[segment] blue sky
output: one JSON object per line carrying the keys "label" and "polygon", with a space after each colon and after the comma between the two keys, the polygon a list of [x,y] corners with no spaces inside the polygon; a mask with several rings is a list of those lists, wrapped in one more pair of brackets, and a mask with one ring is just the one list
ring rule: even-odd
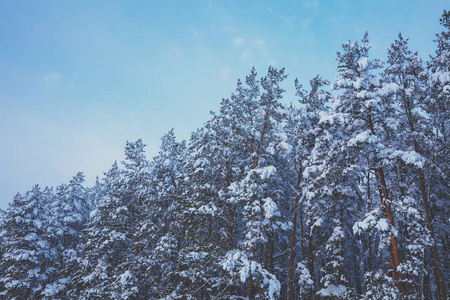
{"label": "blue sky", "polygon": [[178,138],[185,139],[209,117],[209,111],[218,110],[220,101],[234,91],[237,78],[244,78],[253,65],[262,77],[269,65],[286,68],[289,76],[283,87],[287,90],[285,103],[295,102],[293,82],[296,77],[305,85],[318,73],[332,81],[336,75],[336,53],[347,40],[360,40],[366,30],[372,45],[371,57],[384,58],[387,49],[399,32],[410,39],[410,48],[417,51],[426,59],[434,50],[434,33],[440,32],[439,18],[444,8],[449,9],[447,1],[377,1],[315,0],[293,1],[165,1],[0,1],[0,8],[0,158],[0,208],[5,209],[16,193],[28,191],[34,184],[54,186],[67,181],[79,171],[84,171],[89,186],[110,167],[114,160],[122,161],[125,142],[143,138],[149,158],[157,153],[161,136],[173,127]]}

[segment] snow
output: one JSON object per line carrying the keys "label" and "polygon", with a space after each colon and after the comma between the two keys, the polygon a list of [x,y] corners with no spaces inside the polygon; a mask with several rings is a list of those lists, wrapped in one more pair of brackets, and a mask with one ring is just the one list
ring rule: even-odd
{"label": "snow", "polygon": [[267,219],[271,219],[274,217],[280,216],[280,212],[279,211],[276,203],[270,198],[267,198],[263,199],[264,204],[263,204],[265,215],[265,216]]}
{"label": "snow", "polygon": [[385,121],[386,125],[390,128],[394,130],[397,130],[399,128],[400,124],[399,120],[394,118],[386,118]]}
{"label": "snow", "polygon": [[432,74],[431,74],[429,78],[429,84],[432,85],[439,83],[444,85],[450,82],[450,72],[437,72]]}
{"label": "snow", "polygon": [[324,297],[329,296],[342,297],[347,290],[347,289],[345,286],[341,285],[336,286],[334,285],[330,285],[326,288],[324,288],[318,291],[317,294]]}
{"label": "snow", "polygon": [[358,61],[358,63],[359,67],[364,70],[367,69],[370,63],[370,61],[368,57],[364,57],[362,58]]}
{"label": "snow", "polygon": [[384,86],[380,89],[379,90],[379,94],[383,96],[388,95],[394,93],[396,93],[400,88],[398,84],[394,83],[390,83],[383,85]]}
{"label": "snow", "polygon": [[33,219],[33,224],[37,229],[41,229],[42,227],[42,223],[39,219],[35,219],[34,221]]}
{"label": "snow", "polygon": [[377,227],[377,229],[378,227],[380,231],[388,231],[390,228],[390,224],[389,224],[387,219],[380,219],[381,220],[378,220]]}
{"label": "snow", "polygon": [[357,78],[353,83],[353,87],[356,89],[360,89],[362,85],[363,79],[364,78]]}
{"label": "snow", "polygon": [[363,220],[359,222],[356,222],[353,227],[353,231],[355,235],[364,233],[365,232],[372,228],[374,228],[382,232],[387,232],[391,231],[392,227],[390,226],[390,222],[386,219],[379,216],[380,213],[378,209],[367,214]]}
{"label": "snow", "polygon": [[122,274],[120,276],[120,281],[122,285],[126,285],[132,278],[133,276],[129,270],[126,271]]}
{"label": "snow", "polygon": [[271,165],[271,166],[261,168],[257,169],[260,174],[261,178],[261,179],[265,180],[268,179],[274,175],[277,171],[275,167]]}
{"label": "snow", "polygon": [[247,255],[242,251],[236,249],[234,250],[228,251],[222,263],[222,268],[229,273],[238,277],[241,282],[245,283],[250,276],[255,280],[255,283],[262,279],[263,286],[258,287],[264,294],[264,299],[274,300],[278,298],[282,286],[275,276],[263,268],[261,264],[253,260],[249,259]]}
{"label": "snow", "polygon": [[313,225],[311,227],[311,232],[313,231],[315,227],[321,227],[323,223],[323,219],[322,217],[318,219],[313,223]]}
{"label": "snow", "polygon": [[345,115],[342,113],[330,113],[322,112],[321,111],[320,116],[319,124],[325,123],[329,123],[331,126],[335,122],[343,123],[345,119]]}
{"label": "snow", "polygon": [[214,204],[210,203],[203,205],[199,207],[198,212],[202,213],[202,214],[214,216],[216,214],[217,208]]}
{"label": "snow", "polygon": [[410,165],[412,165],[418,168],[423,168],[425,164],[425,158],[413,150],[409,151],[387,149],[380,152],[383,155],[387,158],[392,160],[393,159],[398,159],[402,160],[405,164]]}
{"label": "snow", "polygon": [[299,286],[301,289],[310,288],[314,283],[312,280],[309,270],[305,264],[301,262],[300,261],[297,265],[297,269],[296,270],[298,274],[299,272],[299,281],[298,279]]}
{"label": "snow", "polygon": [[347,146],[350,147],[354,147],[358,145],[359,144],[365,143],[369,144],[373,144],[377,142],[378,142],[378,137],[372,134],[371,133],[369,129],[358,134],[347,142]]}

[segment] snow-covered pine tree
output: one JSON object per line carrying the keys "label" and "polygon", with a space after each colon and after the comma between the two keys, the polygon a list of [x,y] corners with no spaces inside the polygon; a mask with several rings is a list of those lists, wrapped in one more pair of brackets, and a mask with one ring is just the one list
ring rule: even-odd
{"label": "snow-covered pine tree", "polygon": [[88,200],[88,190],[83,187],[84,175],[80,172],[74,176],[68,185],[63,184],[57,187],[56,192],[49,205],[50,211],[50,216],[49,220],[52,225],[53,232],[50,235],[52,242],[52,246],[58,257],[55,261],[58,263],[56,277],[47,284],[43,293],[47,299],[67,299],[67,293],[70,288],[72,277],[77,268],[82,246],[81,231],[91,209],[91,206]]}
{"label": "snow-covered pine tree", "polygon": [[[297,234],[300,238],[300,247],[301,259],[305,260],[307,255],[304,239],[304,205],[301,191],[304,185],[303,171],[308,164],[308,159],[314,146],[317,133],[317,127],[320,117],[320,112],[325,111],[325,105],[330,101],[332,97],[331,93],[323,90],[322,87],[331,83],[317,75],[310,82],[311,90],[308,92],[302,88],[297,79],[295,80],[296,94],[299,98],[300,108],[292,106],[288,109],[287,119],[285,123],[285,129],[291,149],[289,155],[290,177],[290,185],[296,189],[293,194],[294,202],[292,208],[292,229],[290,243],[289,270],[288,279],[288,289],[287,296],[291,300],[294,296],[294,278],[295,256],[297,252]],[[298,211],[300,214],[300,233],[297,232]],[[305,269],[299,273],[303,276],[311,270]]]}
{"label": "snow-covered pine tree", "polygon": [[[345,147],[348,136],[345,132],[340,114],[335,112],[323,112],[316,130],[317,134],[312,151],[308,157],[308,162],[303,173],[305,182],[302,191],[305,204],[305,215],[309,233],[308,244],[308,257],[310,273],[317,275],[323,288],[316,293],[316,297],[336,297],[341,299],[350,298],[353,292],[348,281],[349,276],[358,277],[355,270],[354,259],[358,254],[359,250],[352,241],[352,237],[348,232],[354,218],[352,213],[360,207],[361,192],[358,186],[358,177],[359,173],[356,166],[351,161],[351,151],[345,151]],[[317,261],[323,262],[322,268],[315,266]],[[358,289],[358,284],[356,280],[351,284]]]}
{"label": "snow-covered pine tree", "polygon": [[[222,149],[220,149],[213,131],[217,129],[211,129],[212,120],[208,125],[192,134],[189,147],[185,149],[184,142],[176,144],[172,130],[166,137],[171,139],[172,143],[166,144],[163,140],[163,146],[166,151],[161,151],[154,161],[160,161],[162,155],[174,162],[171,169],[159,174],[165,176],[173,173],[173,179],[168,182],[176,187],[169,195],[162,193],[154,195],[162,200],[168,197],[174,198],[173,210],[169,216],[172,224],[168,227],[168,233],[161,238],[161,243],[156,247],[155,257],[159,257],[159,262],[171,267],[164,270],[168,274],[163,274],[162,282],[166,282],[163,293],[168,299],[208,299],[212,297],[219,299],[228,299],[228,294],[219,263],[221,257],[226,251],[226,240],[222,230],[224,225],[217,221],[224,215],[224,203],[219,203],[219,191],[227,189],[222,176],[224,172],[221,157]],[[171,165],[162,166],[156,163],[151,167],[156,171],[161,171]],[[167,243],[171,238],[173,243]]]}
{"label": "snow-covered pine tree", "polygon": [[220,261],[227,251],[233,249],[233,240],[235,204],[230,201],[228,188],[234,175],[233,167],[237,164],[236,159],[240,150],[232,150],[232,135],[226,134],[230,132],[230,120],[226,113],[228,100],[224,100],[219,115],[212,113],[212,118],[206,122],[203,128],[192,134],[189,146],[189,153],[186,157],[184,168],[188,176],[189,185],[185,185],[185,190],[182,196],[183,223],[186,233],[186,244],[180,253],[179,258],[182,270],[182,280],[187,282],[184,286],[185,292],[202,299],[214,297],[218,299],[229,299],[236,288],[235,283],[229,281],[227,274],[220,272]]}
{"label": "snow-covered pine tree", "polygon": [[180,250],[184,247],[185,235],[183,223],[182,196],[186,182],[185,179],[184,162],[187,150],[185,141],[177,142],[173,129],[166,134],[161,139],[162,143],[158,155],[154,157],[150,167],[150,175],[151,179],[150,196],[148,204],[151,208],[148,218],[150,239],[150,257],[152,261],[149,271],[152,276],[152,285],[151,297],[158,298],[171,297],[175,299],[180,296],[178,292],[182,287],[183,282],[180,282],[179,256]]}
{"label": "snow-covered pine tree", "polygon": [[[444,10],[439,23],[444,27],[444,31],[436,35],[436,40],[437,46],[436,53],[428,64],[428,95],[425,108],[427,112],[431,117],[434,131],[434,136],[433,144],[430,148],[432,157],[433,166],[433,171],[431,176],[429,176],[430,191],[429,208],[425,205],[426,210],[427,224],[433,223],[433,227],[438,228],[436,235],[433,239],[436,246],[431,249],[432,260],[434,267],[435,279],[440,298],[443,299],[447,296],[446,286],[450,280],[448,275],[444,278],[441,269],[442,265],[438,258],[448,256],[449,243],[448,234],[443,228],[447,228],[450,215],[448,191],[449,187],[450,161],[450,49],[450,11]],[[445,274],[450,274],[449,265],[445,264]],[[443,247],[437,247],[440,243]],[[434,234],[433,230],[430,234]]]}
{"label": "snow-covered pine tree", "polygon": [[[401,200],[402,208],[398,211],[404,218],[403,222],[406,230],[405,234],[407,253],[406,260],[398,267],[408,278],[409,297],[421,297],[423,284],[421,279],[427,273],[424,263],[425,247],[435,239],[431,222],[425,227],[426,213],[429,209],[428,191],[424,171],[430,164],[426,162],[429,155],[430,136],[432,136],[432,129],[429,125],[430,123],[423,111],[425,95],[422,77],[425,75],[421,57],[408,49],[408,39],[404,39],[400,34],[388,50],[388,65],[382,74],[382,86],[379,92],[382,98],[388,118],[393,121],[387,122],[390,126],[384,130],[389,133],[386,137],[390,140],[390,147],[384,151],[391,158],[397,158],[393,163],[395,167],[399,184],[397,188],[391,189],[391,193]],[[436,250],[435,245],[431,244],[432,252]],[[420,215],[420,211],[425,211],[424,216]],[[422,206],[418,203],[421,198]]]}
{"label": "snow-covered pine tree", "polygon": [[[280,284],[276,277],[270,272],[273,268],[275,240],[276,232],[287,228],[280,221],[279,203],[281,196],[276,183],[280,182],[275,168],[277,156],[287,150],[286,138],[281,123],[284,112],[279,101],[284,91],[279,85],[286,77],[284,69],[280,70],[270,67],[267,75],[259,81],[256,78],[257,74],[254,68],[246,79],[246,88],[239,80],[237,86],[236,93],[231,96],[233,132],[237,144],[246,149],[245,155],[242,159],[243,163],[244,177],[233,183],[230,187],[234,196],[242,207],[242,213],[245,222],[240,250],[229,251],[224,260],[223,266],[233,277],[241,272],[240,280],[244,282],[248,281],[248,299],[277,298],[280,291]],[[232,261],[235,257],[239,261]],[[261,95],[260,91],[261,87],[263,91]]]}
{"label": "snow-covered pine tree", "polygon": [[381,207],[393,230],[390,235],[390,253],[391,257],[392,277],[401,293],[405,293],[405,288],[403,282],[405,276],[396,268],[401,262],[401,255],[397,235],[394,229],[396,225],[389,188],[390,184],[390,160],[383,152],[388,145],[384,145],[385,130],[390,125],[385,123],[392,121],[386,115],[380,99],[376,93],[379,87],[379,83],[372,71],[382,67],[382,61],[369,59],[368,52],[370,48],[367,32],[360,44],[348,42],[343,45],[344,52],[338,52],[338,68],[339,74],[333,86],[335,90],[342,89],[343,93],[337,96],[334,106],[334,110],[341,115],[344,121],[344,129],[350,137],[347,141],[346,147],[349,151],[347,155],[351,154],[349,158],[351,163],[357,167],[357,171],[363,174],[369,171],[373,172],[377,181]]}
{"label": "snow-covered pine tree", "polygon": [[23,195],[17,194],[4,215],[1,230],[1,238],[3,246],[3,251],[0,263],[0,268],[3,272],[0,276],[0,286],[2,286],[1,297],[4,299],[37,299],[42,297],[42,293],[48,281],[51,263],[53,256],[48,238],[49,227],[47,217],[47,211],[45,207],[45,201],[40,187],[36,185],[31,190]]}
{"label": "snow-covered pine tree", "polygon": [[125,148],[125,156],[126,160],[122,162],[125,168],[123,171],[122,182],[124,191],[124,197],[129,201],[128,208],[135,223],[133,228],[134,234],[134,250],[136,263],[128,268],[123,272],[130,272],[130,279],[133,275],[133,281],[139,291],[139,297],[144,298],[148,297],[150,291],[151,285],[148,272],[151,262],[150,257],[150,237],[151,233],[150,228],[151,224],[148,220],[152,213],[152,209],[150,201],[150,196],[151,180],[149,163],[145,154],[145,145],[140,138],[135,142],[127,142]]}
{"label": "snow-covered pine tree", "polygon": [[143,256],[139,249],[142,244],[139,238],[143,223],[142,216],[143,210],[140,206],[140,197],[145,189],[142,185],[141,175],[145,174],[143,170],[147,164],[144,153],[142,140],[132,143],[127,142],[125,150],[126,160],[124,164],[126,169],[121,171],[115,162],[111,170],[105,174],[104,183],[104,196],[100,199],[95,208],[91,213],[84,232],[85,243],[83,247],[80,268],[74,278],[74,287],[71,296],[80,299],[147,299],[149,292],[149,283],[146,270],[148,258]]}

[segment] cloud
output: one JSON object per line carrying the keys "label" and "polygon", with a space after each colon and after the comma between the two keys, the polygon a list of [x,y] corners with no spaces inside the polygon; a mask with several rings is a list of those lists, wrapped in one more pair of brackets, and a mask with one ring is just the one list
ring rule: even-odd
{"label": "cloud", "polygon": [[172,53],[173,57],[180,58],[184,57],[183,56],[183,51],[179,48],[174,48],[173,50],[172,48]]}
{"label": "cloud", "polygon": [[310,29],[313,22],[313,19],[309,18],[301,20],[301,28],[302,30],[306,30]]}
{"label": "cloud", "polygon": [[221,78],[226,79],[228,79],[231,73],[231,68],[227,66],[223,68],[219,68],[221,69],[219,70]]}
{"label": "cloud", "polygon": [[47,87],[54,88],[57,86],[60,81],[62,77],[60,74],[56,73],[46,73],[43,78],[45,83]]}
{"label": "cloud", "polygon": [[193,32],[193,36],[196,37],[202,37],[204,36],[204,32],[201,30],[194,30]]}
{"label": "cloud", "polygon": [[317,8],[319,5],[319,0],[303,0],[302,3],[305,8]]}
{"label": "cloud", "polygon": [[279,61],[276,59],[270,59],[269,61],[269,65],[274,66],[279,66]]}
{"label": "cloud", "polygon": [[245,39],[240,37],[233,39],[233,42],[235,46],[243,46],[245,43]]}
{"label": "cloud", "polygon": [[297,16],[283,16],[285,15],[281,16],[283,24],[283,26],[288,27],[292,27],[294,24],[297,18],[295,17]]}
{"label": "cloud", "polygon": [[242,59],[244,59],[244,60],[252,57],[252,51],[251,51],[247,49],[243,51],[241,55]]}
{"label": "cloud", "polygon": [[210,50],[210,49],[200,45],[199,44],[196,48],[196,52],[203,60],[205,62],[211,63],[215,61],[216,57],[213,51]]}
{"label": "cloud", "polygon": [[268,58],[270,57],[269,52],[267,49],[266,45],[266,41],[265,40],[260,38],[261,39],[256,39],[254,42],[254,44],[258,50],[259,54],[264,58]]}
{"label": "cloud", "polygon": [[74,71],[72,75],[73,76],[65,76],[55,72],[48,73],[46,74],[42,77],[44,82],[45,88],[50,89],[55,89],[66,88],[73,89],[75,86],[75,78],[78,77],[79,71]]}
{"label": "cloud", "polygon": [[257,39],[255,42],[255,44],[259,47],[264,47],[266,43],[264,39]]}

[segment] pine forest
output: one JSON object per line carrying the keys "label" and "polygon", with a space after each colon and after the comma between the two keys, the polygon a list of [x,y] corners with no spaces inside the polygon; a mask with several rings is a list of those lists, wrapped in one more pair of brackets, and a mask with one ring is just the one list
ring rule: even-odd
{"label": "pine forest", "polygon": [[[370,41],[367,32],[361,40],[344,42],[336,57],[337,77],[333,82],[318,75],[305,84],[288,77],[287,70],[270,67],[262,76],[253,68],[245,78],[237,81],[236,90],[220,102],[220,110],[211,114],[202,127],[193,132],[189,141],[178,141],[173,130],[162,136],[159,154],[152,158],[146,157],[144,141],[125,142],[125,161],[114,163],[92,188],[84,186],[84,173],[77,173],[70,182],[54,187],[33,186],[29,192],[15,195],[6,211],[0,211],[0,299],[304,299],[448,299],[450,279],[450,12],[444,10],[440,22],[442,31],[435,36],[435,53],[424,59],[408,46],[408,38],[399,34],[388,49],[385,61],[370,56]],[[286,88],[295,89],[298,102],[288,106],[281,103]]]}

